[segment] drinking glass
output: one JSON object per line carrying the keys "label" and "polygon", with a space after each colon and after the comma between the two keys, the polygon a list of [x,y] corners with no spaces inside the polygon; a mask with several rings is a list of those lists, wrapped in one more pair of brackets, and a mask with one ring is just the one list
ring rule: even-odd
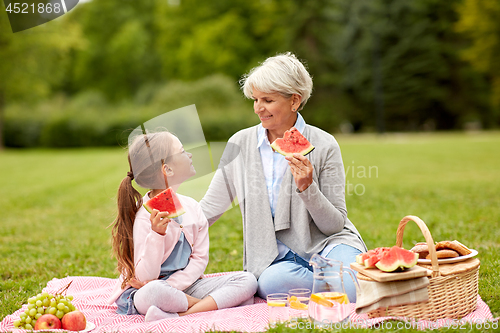
{"label": "drinking glass", "polygon": [[311,290],[306,288],[298,288],[289,290],[288,294],[289,298],[290,316],[290,321],[296,321],[302,319],[308,319],[308,309],[309,299],[311,295]]}
{"label": "drinking glass", "polygon": [[276,293],[267,295],[267,302],[269,313],[269,323],[270,327],[275,327],[279,323],[286,322],[289,318],[288,298],[288,294],[282,293]]}

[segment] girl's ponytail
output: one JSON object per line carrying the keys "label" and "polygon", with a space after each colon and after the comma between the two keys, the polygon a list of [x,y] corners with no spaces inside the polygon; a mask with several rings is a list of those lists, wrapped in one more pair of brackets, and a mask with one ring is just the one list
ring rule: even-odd
{"label": "girl's ponytail", "polygon": [[174,136],[167,131],[162,131],[143,135],[138,135],[129,146],[128,160],[131,171],[127,173],[127,177],[122,180],[118,190],[118,215],[113,224],[112,233],[113,252],[118,262],[117,269],[123,278],[122,289],[135,276],[134,262],[134,249],[133,230],[135,217],[142,204],[142,196],[132,185],[135,176],[135,183],[145,189],[161,189],[165,182],[162,169],[161,159],[168,160],[172,155],[172,141]]}
{"label": "girl's ponytail", "polygon": [[133,233],[133,227],[136,214],[142,204],[142,195],[132,186],[133,173],[129,172],[125,178],[121,182],[118,191],[118,196],[117,200],[118,206],[118,215],[114,223],[112,230],[112,234],[113,252],[118,261],[117,265],[117,269],[124,278],[122,285],[122,289],[134,276],[134,256]]}

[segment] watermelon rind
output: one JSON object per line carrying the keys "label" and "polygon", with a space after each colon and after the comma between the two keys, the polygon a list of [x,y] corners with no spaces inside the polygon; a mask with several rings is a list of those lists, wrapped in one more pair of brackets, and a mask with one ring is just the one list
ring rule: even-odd
{"label": "watermelon rind", "polygon": [[[170,219],[178,217],[184,214],[185,212],[184,208],[180,208],[182,209],[178,209],[176,213],[173,213],[166,216],[166,218],[168,218]],[[143,204],[143,205],[147,211],[151,214],[153,209],[150,208],[147,204],[147,202]]]}
{"label": "watermelon rind", "polygon": [[399,260],[397,258],[396,253],[390,251],[386,253],[382,256],[382,257],[375,265],[377,268],[383,271],[388,272],[392,272],[397,270],[400,266]]}
{"label": "watermelon rind", "polygon": [[[273,149],[282,155],[287,156],[292,156],[296,153],[304,156],[308,154],[313,151],[315,147],[294,127],[292,127],[284,133],[283,138],[278,138],[270,145]],[[304,148],[300,150],[294,151],[292,152],[287,150],[279,145],[283,143],[288,144],[292,144],[294,148],[300,146],[304,146]],[[296,142],[291,141],[290,137],[296,135],[294,138],[295,140],[300,141],[301,140],[303,144],[297,145]],[[309,145],[305,145],[306,142]]]}
{"label": "watermelon rind", "polygon": [[363,265],[363,260],[361,258],[362,254],[358,254],[357,256],[356,254],[355,260],[356,258],[356,263],[361,264],[359,265]]}
{"label": "watermelon rind", "polygon": [[292,156],[296,153],[305,156],[315,149],[315,147],[311,145],[309,146],[305,149],[301,151],[290,153],[292,152],[286,152],[281,149],[280,148],[276,142],[275,140],[271,145],[272,148],[276,151],[282,155],[287,156]]}
{"label": "watermelon rind", "polygon": [[381,259],[374,265],[379,269],[386,272],[392,272],[405,269],[410,268],[416,265],[418,261],[418,254],[401,248],[397,246],[394,246],[388,251],[382,254]]}

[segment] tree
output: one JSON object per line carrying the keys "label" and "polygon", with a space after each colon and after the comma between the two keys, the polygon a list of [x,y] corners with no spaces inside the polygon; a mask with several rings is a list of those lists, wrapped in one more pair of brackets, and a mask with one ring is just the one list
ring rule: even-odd
{"label": "tree", "polygon": [[267,56],[286,51],[288,26],[285,21],[285,14],[288,8],[286,1],[261,1],[257,2],[242,0],[231,1],[219,0],[204,2],[189,0],[183,0],[177,5],[169,5],[160,7],[158,23],[158,28],[160,33],[157,46],[158,51],[162,59],[164,77],[168,79],[173,78],[187,80],[192,80],[216,73],[226,74],[237,80],[249,69]]}
{"label": "tree", "polygon": [[[471,41],[471,45],[466,48],[462,53],[463,58],[470,62],[474,68],[483,73],[491,80],[491,104],[499,113],[500,105],[500,21],[500,2],[496,0],[464,0],[458,7],[458,11],[460,18],[456,24],[456,30],[466,35]],[[496,122],[500,121],[500,115],[496,114]]]}
{"label": "tree", "polygon": [[156,82],[160,81],[161,65],[158,55],[154,48],[155,40],[158,36],[154,19],[156,7],[159,1],[100,0],[80,4],[77,9],[67,14],[64,22],[77,24],[81,26],[82,33],[85,37],[85,47],[72,54],[70,58],[69,74],[67,78],[67,86],[63,88],[69,94],[88,89],[99,90],[115,101],[132,96],[142,86],[150,82]]}
{"label": "tree", "polygon": [[[342,79],[341,84],[345,92],[355,100],[359,110],[374,110],[377,94],[381,94],[386,121],[390,130],[406,130],[419,128],[425,123],[433,122],[440,129],[456,128],[468,110],[477,106],[477,101],[470,97],[470,92],[476,89],[467,79],[467,74],[462,71],[464,64],[455,52],[461,40],[453,29],[453,25],[456,20],[455,6],[458,1],[420,0],[375,0],[371,1],[355,0],[335,0],[337,24],[342,27],[332,38],[334,54],[342,69]],[[350,116],[354,122],[375,125],[375,112],[364,111]],[[380,87],[376,87],[378,79]]]}
{"label": "tree", "polygon": [[65,75],[65,55],[78,44],[79,34],[76,26],[68,25],[64,32],[64,38],[62,38],[59,27],[62,21],[56,20],[48,23],[22,32],[12,33],[5,10],[0,16],[0,78],[0,134],[0,147],[3,147],[3,118],[5,105],[14,101],[33,102],[49,95],[55,86],[59,84]]}

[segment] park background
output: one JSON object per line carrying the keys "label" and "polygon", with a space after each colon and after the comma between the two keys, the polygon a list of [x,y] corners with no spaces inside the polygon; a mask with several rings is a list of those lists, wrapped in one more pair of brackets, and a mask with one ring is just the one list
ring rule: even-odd
{"label": "park background", "polygon": [[[0,189],[1,227],[0,257],[2,280],[0,286],[0,319],[18,309],[28,297],[39,292],[51,278],[78,275],[116,277],[115,262],[111,256],[109,226],[116,213],[116,188],[128,170],[124,148],[129,132],[146,120],[187,105],[196,104],[207,142],[224,141],[240,129],[259,123],[250,101],[244,98],[237,84],[242,75],[268,57],[290,50],[305,62],[314,80],[313,94],[302,114],[307,122],[334,134],[341,145],[348,184],[346,197],[350,217],[361,232],[369,248],[393,245],[398,221],[406,214],[418,215],[426,221],[436,240],[458,239],[481,253],[480,294],[491,308],[495,317],[500,316],[499,273],[500,215],[500,133],[500,3],[496,0],[334,0],[300,1],[292,0],[226,1],[154,0],[150,1],[96,0],[80,3],[62,18],[13,35],[4,6],[0,4],[0,148],[0,173],[4,176]],[[242,250],[241,219],[237,208],[228,211],[211,229],[210,272],[241,269]],[[422,238],[415,226],[408,226],[406,247]],[[189,187],[198,188],[194,180]]]}
{"label": "park background", "polygon": [[346,132],[423,131],[499,128],[500,122],[500,3],[495,0],[372,0],[334,0],[300,1],[289,0],[229,1],[156,0],[142,1],[99,0],[80,3],[74,10],[47,24],[13,34],[10,29],[6,12],[2,9],[0,19],[0,126],[3,145],[11,147],[62,147],[116,145],[127,137],[122,132],[150,118],[185,105],[196,104],[208,141],[225,140],[237,130],[258,122],[251,109],[251,102],[243,99],[237,84],[242,75],[267,57],[289,50],[305,61],[314,79],[313,96],[303,114],[306,121],[332,133]]}

